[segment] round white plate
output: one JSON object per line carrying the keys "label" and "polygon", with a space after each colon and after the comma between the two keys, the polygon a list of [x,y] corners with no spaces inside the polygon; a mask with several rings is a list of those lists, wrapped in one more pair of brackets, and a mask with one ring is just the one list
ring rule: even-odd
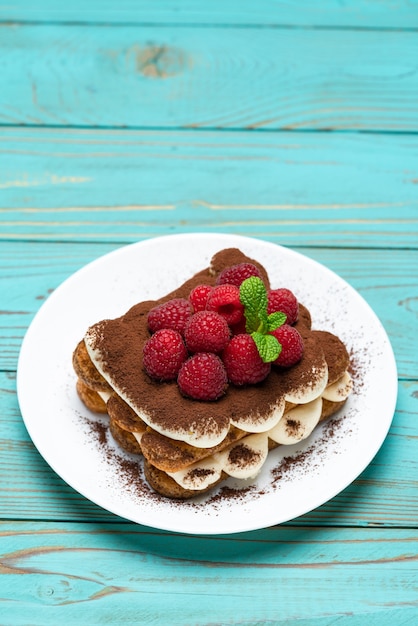
{"label": "round white plate", "polygon": [[[25,425],[37,449],[55,472],[82,495],[109,511],[134,522],[157,528],[185,533],[212,534],[240,532],[266,527],[293,519],[320,506],[348,486],[370,463],[385,439],[393,417],[397,393],[397,374],[393,351],[381,323],[364,299],[341,278],[320,264],[291,250],[261,240],[232,235],[200,233],[160,237],[125,246],[92,262],[67,279],[44,303],[27,331],[21,350],[18,367],[18,397]],[[144,482],[140,460],[121,452],[107,432],[105,420],[90,413],[77,397],[71,360],[73,351],[89,325],[106,318],[117,317],[137,302],[162,296],[208,265],[213,254],[226,247],[237,247],[266,266],[273,287],[286,286],[310,309],[314,328],[332,331],[344,341],[352,357],[354,391],[339,414],[315,430],[310,438],[294,446],[281,446],[272,452],[257,479],[241,484],[231,479],[211,493],[186,502],[171,501],[155,494]]]}

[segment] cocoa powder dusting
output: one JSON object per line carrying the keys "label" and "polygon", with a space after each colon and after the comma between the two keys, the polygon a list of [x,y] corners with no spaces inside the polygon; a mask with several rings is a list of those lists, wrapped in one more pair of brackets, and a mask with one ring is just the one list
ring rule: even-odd
{"label": "cocoa powder dusting", "polygon": [[353,382],[353,394],[359,394],[364,385],[363,374],[363,368],[359,360],[358,356],[352,349],[350,352],[350,364],[348,370]]}
{"label": "cocoa powder dusting", "polygon": [[94,422],[90,421],[88,422],[92,431],[96,434],[99,445],[99,446],[103,448],[107,443],[107,439],[106,434],[108,429],[107,426],[99,422]]}
{"label": "cocoa powder dusting", "polygon": [[252,465],[256,465],[259,460],[261,455],[250,448],[244,444],[240,444],[233,447],[229,454],[228,458],[232,465],[240,468],[244,468]]}
{"label": "cocoa powder dusting", "polygon": [[112,467],[115,483],[119,483],[120,487],[128,492],[138,498],[142,498],[146,497],[147,501],[161,501],[161,497],[153,491],[143,477],[142,464],[140,458],[136,460],[117,454],[109,443],[108,437],[110,437],[108,425],[102,422],[83,417],[82,419],[84,424],[87,428],[94,442],[99,448],[104,457],[105,461]]}
{"label": "cocoa powder dusting", "polygon": [[295,436],[298,434],[301,424],[302,423],[298,420],[291,419],[287,419],[286,424],[286,431],[289,436]]}
{"label": "cocoa powder dusting", "polygon": [[188,472],[185,478],[191,481],[192,481],[196,478],[205,478],[210,475],[214,474],[213,470],[209,469],[201,468],[194,468],[194,469]]}
{"label": "cocoa powder dusting", "polygon": [[235,489],[227,486],[223,486],[219,488],[217,492],[213,493],[206,501],[206,505],[215,505],[223,502],[226,500],[231,501],[236,501],[238,500],[244,502],[247,498],[252,499],[258,496],[262,496],[262,492],[257,491],[256,487],[253,485],[249,486]]}
{"label": "cocoa powder dusting", "polygon": [[[303,451],[293,456],[285,456],[270,470],[270,480],[265,487],[259,488],[254,484],[249,485],[242,482],[240,486],[236,488],[226,485],[217,488],[201,502],[194,500],[170,500],[153,491],[144,478],[141,457],[135,459],[126,457],[122,451],[119,455],[109,442],[108,426],[100,422],[83,418],[83,422],[87,426],[94,443],[99,447],[107,463],[111,465],[114,477],[113,488],[118,482],[120,488],[139,501],[155,502],[157,504],[162,502],[167,503],[174,507],[197,509],[209,506],[215,510],[226,501],[239,501],[243,503],[261,497],[270,490],[276,491],[284,480],[294,480],[298,476],[311,472],[318,467],[330,441],[338,436],[340,428],[346,418],[343,416],[330,419],[322,425],[322,434],[316,442]],[[248,451],[252,452],[245,446],[237,446],[246,450],[237,451],[237,457],[240,453],[246,456]],[[203,475],[212,470],[200,469],[196,471]]]}
{"label": "cocoa powder dusting", "polygon": [[322,424],[322,431],[320,436],[314,443],[304,450],[292,456],[285,456],[280,461],[271,471],[271,475],[272,481],[271,485],[274,490],[280,487],[280,483],[284,480],[293,480],[297,476],[301,476],[312,473],[321,463],[322,459],[326,454],[330,441],[338,437],[339,432],[345,421],[346,415],[329,419]]}

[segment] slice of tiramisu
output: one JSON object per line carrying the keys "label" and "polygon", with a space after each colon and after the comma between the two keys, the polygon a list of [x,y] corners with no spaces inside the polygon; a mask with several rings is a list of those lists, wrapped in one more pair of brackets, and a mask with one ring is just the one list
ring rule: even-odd
{"label": "slice of tiramisu", "polygon": [[175,498],[188,498],[205,492],[229,476],[244,480],[254,477],[261,469],[270,450],[280,445],[290,445],[308,437],[320,421],[335,413],[345,402],[351,390],[348,353],[340,339],[330,332],[312,330],[310,313],[287,287],[272,288],[265,268],[236,249],[225,249],[214,255],[208,268],[203,269],[173,292],[158,300],[141,302],[117,319],[103,320],[90,327],[74,351],[73,364],[78,377],[77,389],[81,399],[91,411],[108,412],[110,433],[126,451],[143,454],[145,474],[151,486],[162,495]]}

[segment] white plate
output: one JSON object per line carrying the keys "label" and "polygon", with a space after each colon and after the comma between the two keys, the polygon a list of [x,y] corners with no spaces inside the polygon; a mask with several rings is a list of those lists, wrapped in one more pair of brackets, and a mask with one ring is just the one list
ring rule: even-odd
{"label": "white plate", "polygon": [[[393,417],[397,393],[397,374],[393,352],[383,327],[370,307],[354,289],[327,268],[293,251],[268,242],[239,236],[201,233],[159,237],[123,247],[92,262],[66,280],[46,301],[32,322],[23,342],[18,365],[18,397],[25,425],[39,452],[60,477],[80,493],[103,508],[134,522],[157,528],[186,533],[209,534],[241,532],[269,526],[291,520],[320,506],[348,486],[369,464],[385,439]],[[311,311],[313,327],[334,332],[345,342],[353,360],[354,392],[336,418],[316,429],[310,439],[291,447],[280,447],[273,451],[259,476],[239,491],[237,482],[231,479],[215,492],[191,501],[173,502],[154,494],[143,480],[140,462],[119,450],[106,432],[104,419],[93,416],[77,398],[71,361],[72,351],[90,324],[102,319],[119,316],[138,301],[156,298],[170,291],[208,264],[212,255],[224,247],[237,247],[250,256],[259,260],[268,270],[273,287],[288,286]],[[131,480],[134,472],[138,472],[136,481]]]}

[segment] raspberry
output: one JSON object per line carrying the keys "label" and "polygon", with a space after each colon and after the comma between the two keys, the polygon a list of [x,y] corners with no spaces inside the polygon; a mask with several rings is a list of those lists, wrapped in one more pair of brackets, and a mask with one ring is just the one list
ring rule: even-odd
{"label": "raspberry", "polygon": [[189,294],[189,299],[193,307],[195,313],[206,309],[207,301],[213,287],[209,285],[204,284],[196,286]]}
{"label": "raspberry", "polygon": [[229,380],[236,385],[255,384],[265,379],[271,371],[271,363],[264,363],[259,354],[258,350],[254,341],[249,334],[240,334],[232,337],[230,341],[223,352],[222,357]]}
{"label": "raspberry", "polygon": [[207,310],[215,311],[224,317],[229,325],[233,325],[238,324],[242,320],[244,312],[244,307],[240,300],[239,288],[236,286],[228,284],[225,284],[214,287],[209,296],[207,304]]}
{"label": "raspberry", "polygon": [[230,327],[232,335],[234,335],[246,333],[246,319],[244,315],[241,320],[241,321],[236,324],[232,325]]}
{"label": "raspberry", "polygon": [[282,347],[282,350],[278,358],[272,364],[277,365],[284,367],[289,367],[299,362],[302,358],[304,349],[303,340],[297,329],[287,324],[285,324],[270,333],[277,338]]}
{"label": "raspberry", "polygon": [[253,264],[246,262],[242,263],[228,267],[221,271],[216,281],[216,285],[227,284],[231,284],[239,287],[244,280],[252,276],[256,276],[262,278],[260,270]]}
{"label": "raspberry", "polygon": [[152,333],[163,328],[168,328],[183,333],[186,324],[193,312],[191,303],[187,299],[181,298],[175,298],[153,308],[149,311],[147,320],[149,329]]}
{"label": "raspberry", "polygon": [[224,394],[228,384],[226,372],[223,364],[221,360],[217,355],[210,353],[200,352],[188,358],[182,366],[179,372],[177,381],[182,394],[195,400],[212,401],[216,400]]}
{"label": "raspberry", "polygon": [[145,343],[143,349],[143,364],[145,369],[149,376],[157,380],[166,381],[175,379],[182,365],[188,356],[186,348],[181,335],[177,331],[170,329],[162,329],[155,332]]}
{"label": "raspberry", "polygon": [[268,314],[275,312],[280,311],[286,314],[286,324],[293,325],[297,320],[299,307],[298,302],[294,294],[289,289],[283,288],[268,291],[268,308],[267,310]]}
{"label": "raspberry", "polygon": [[211,352],[218,353],[222,351],[228,343],[230,335],[230,329],[224,317],[214,311],[200,311],[192,316],[188,321],[185,328],[184,335],[185,342],[187,347],[190,352]]}

